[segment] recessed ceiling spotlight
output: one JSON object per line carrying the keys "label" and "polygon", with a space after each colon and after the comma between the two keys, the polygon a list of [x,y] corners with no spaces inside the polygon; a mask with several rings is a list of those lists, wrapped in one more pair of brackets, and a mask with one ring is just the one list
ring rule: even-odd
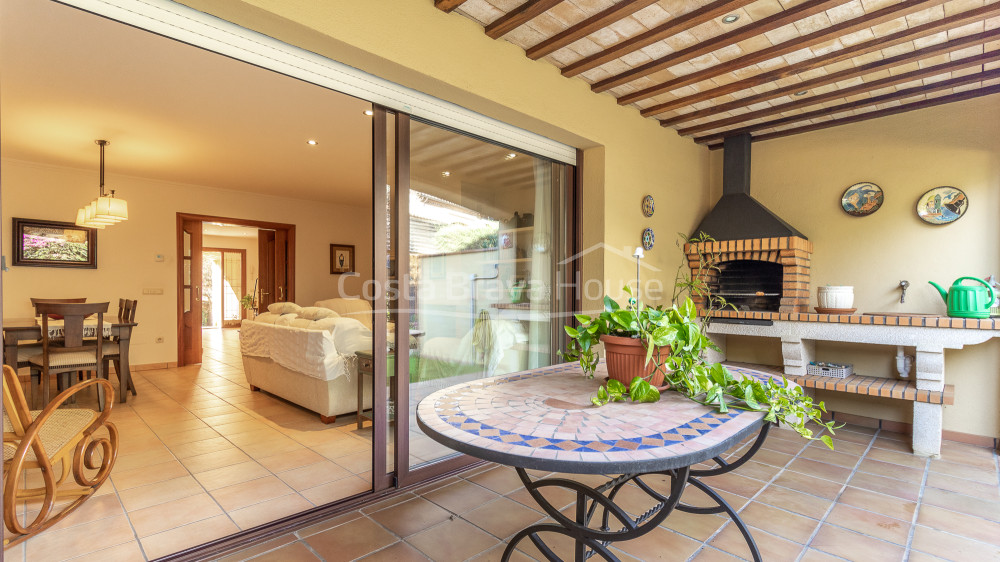
{"label": "recessed ceiling spotlight", "polygon": [[444,177],[450,177],[451,173],[450,171],[444,171],[440,174]]}
{"label": "recessed ceiling spotlight", "polygon": [[722,23],[728,24],[732,24],[738,20],[740,16],[737,14],[730,14],[725,16],[721,19]]}
{"label": "recessed ceiling spotlight", "polygon": [[364,115],[368,116],[372,116],[374,115],[374,111],[372,110],[365,110],[364,113]]}
{"label": "recessed ceiling spotlight", "polygon": [[518,155],[515,153],[509,153],[505,155],[505,159],[507,160],[511,160],[515,158]]}
{"label": "recessed ceiling spotlight", "polygon": [[794,93],[795,96],[802,96],[808,93],[808,90],[803,90]]}
{"label": "recessed ceiling spotlight", "polygon": [[306,144],[313,146],[318,145],[318,141],[311,139],[306,141]]}

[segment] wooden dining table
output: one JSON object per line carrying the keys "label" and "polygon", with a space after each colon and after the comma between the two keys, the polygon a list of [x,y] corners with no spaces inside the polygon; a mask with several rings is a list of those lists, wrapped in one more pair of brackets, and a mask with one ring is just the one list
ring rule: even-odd
{"label": "wooden dining table", "polygon": [[[41,337],[41,325],[37,318],[4,318],[2,327],[4,352],[4,364],[9,365],[16,371],[18,367],[19,355],[19,343],[27,341],[38,341]],[[130,377],[129,351],[131,331],[138,323],[123,323],[103,321],[102,337],[107,338],[113,337],[118,339],[120,360],[119,385],[119,402],[123,403],[127,401],[128,388]],[[97,337],[97,322],[95,318],[84,322],[84,337]],[[60,336],[63,329],[62,322],[57,320],[50,320],[48,328],[50,338]]]}

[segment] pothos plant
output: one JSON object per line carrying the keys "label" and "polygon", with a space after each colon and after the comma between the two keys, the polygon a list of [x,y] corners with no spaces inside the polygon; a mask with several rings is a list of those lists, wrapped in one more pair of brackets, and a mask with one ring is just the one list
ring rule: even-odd
{"label": "pothos plant", "polygon": [[[647,352],[646,363],[654,362],[655,371],[663,372],[670,388],[701,404],[713,407],[721,413],[734,409],[765,412],[765,421],[788,425],[806,439],[819,439],[833,450],[834,423],[822,420],[822,415],[826,410],[823,402],[816,403],[797,385],[789,385],[783,376],[780,383],[771,377],[764,381],[748,376],[736,378],[720,363],[710,363],[704,359],[704,350],[718,348],[703,331],[699,323],[698,312],[692,300],[688,297],[679,308],[676,304],[668,309],[649,307],[633,299],[630,287],[624,289],[631,298],[625,308],[609,297],[604,298],[604,310],[598,316],[576,315],[579,326],[565,326],[565,332],[572,339],[562,357],[579,363],[587,376],[593,377],[599,360],[594,348],[602,334],[640,338]],[[648,377],[635,377],[627,388],[620,382],[611,380],[591,399],[597,407],[614,401],[654,402],[659,400],[659,392],[649,384]],[[828,431],[818,438],[807,424],[811,421]],[[670,354],[662,359],[653,350],[670,345]]]}

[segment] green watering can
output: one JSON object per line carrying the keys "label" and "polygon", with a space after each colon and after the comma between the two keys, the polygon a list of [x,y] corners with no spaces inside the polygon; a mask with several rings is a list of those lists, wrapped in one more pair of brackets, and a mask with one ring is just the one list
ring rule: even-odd
{"label": "green watering can", "polygon": [[[995,296],[991,285],[982,279],[974,277],[961,277],[955,281],[948,292],[933,281],[929,281],[940,293],[947,305],[947,313],[949,317],[972,318],[980,318],[985,319],[990,317],[990,307],[994,300]],[[961,284],[963,280],[972,280],[984,286],[966,286]]]}

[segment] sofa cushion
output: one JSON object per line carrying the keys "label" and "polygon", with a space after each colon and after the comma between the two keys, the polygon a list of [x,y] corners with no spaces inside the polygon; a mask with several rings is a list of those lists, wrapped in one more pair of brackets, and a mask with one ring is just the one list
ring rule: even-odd
{"label": "sofa cushion", "polygon": [[339,315],[336,311],[326,308],[315,306],[311,307],[303,307],[298,313],[299,318],[302,318],[310,320],[319,320],[332,317],[338,317]]}
{"label": "sofa cushion", "polygon": [[369,301],[358,298],[335,298],[318,301],[313,306],[326,308],[334,311],[342,317],[354,318],[360,322],[367,328],[371,330],[373,326],[372,321],[372,309]]}
{"label": "sofa cushion", "polygon": [[294,321],[298,318],[297,314],[284,314],[275,319],[274,325],[281,326],[291,326],[293,321]]}
{"label": "sofa cushion", "polygon": [[289,302],[276,302],[268,305],[268,312],[285,315],[293,313],[297,314],[301,309],[299,305]]}

